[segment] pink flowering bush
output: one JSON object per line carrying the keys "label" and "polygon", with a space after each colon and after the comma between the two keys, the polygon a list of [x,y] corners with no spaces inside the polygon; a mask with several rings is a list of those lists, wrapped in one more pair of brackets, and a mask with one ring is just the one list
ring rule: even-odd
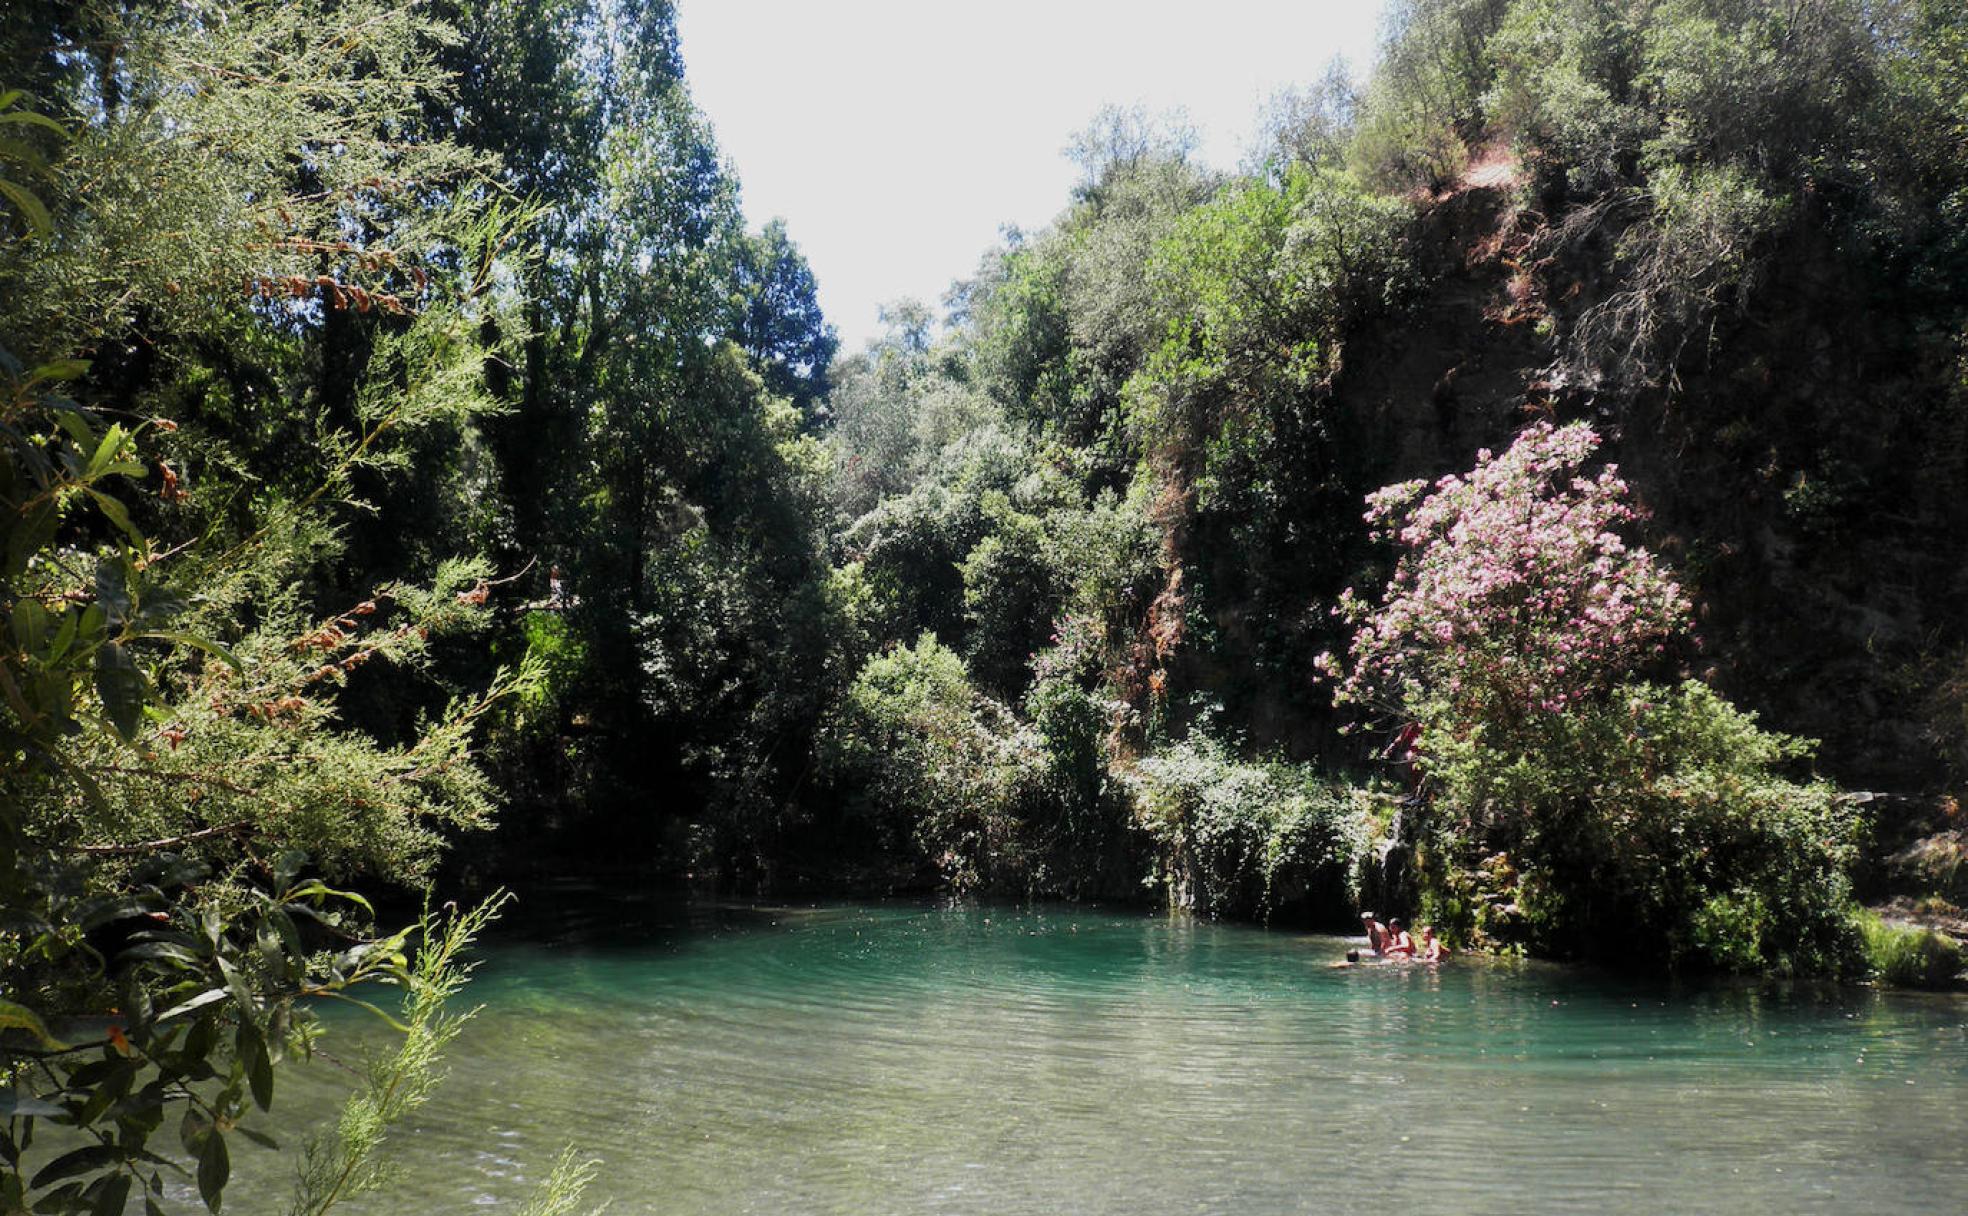
{"label": "pink flowering bush", "polygon": [[1851,803],[1828,783],[1783,775],[1809,757],[1810,744],[1768,732],[1698,680],[1669,685],[1644,681],[1690,622],[1689,601],[1660,561],[1626,535],[1640,518],[1615,467],[1586,471],[1600,440],[1589,426],[1538,423],[1499,456],[1484,451],[1468,474],[1388,487],[1369,497],[1368,521],[1398,549],[1395,567],[1376,605],[1348,591],[1337,609],[1356,627],[1347,661],[1320,658],[1342,702],[1419,731],[1411,738],[1426,798],[1412,819],[1425,915],[1462,935],[1523,943],[1543,952],[1741,970],[1840,971],[1857,951],[1848,876],[1862,826]]}
{"label": "pink flowering bush", "polygon": [[1649,552],[1628,543],[1619,532],[1638,518],[1614,466],[1588,477],[1581,470],[1600,442],[1588,424],[1530,426],[1500,457],[1484,450],[1469,474],[1388,486],[1369,497],[1368,523],[1401,551],[1381,604],[1374,607],[1348,590],[1336,609],[1356,626],[1347,670],[1325,655],[1320,664],[1339,678],[1338,697],[1407,721],[1431,717],[1510,728],[1602,695],[1655,655],[1688,624],[1689,606],[1678,585]]}

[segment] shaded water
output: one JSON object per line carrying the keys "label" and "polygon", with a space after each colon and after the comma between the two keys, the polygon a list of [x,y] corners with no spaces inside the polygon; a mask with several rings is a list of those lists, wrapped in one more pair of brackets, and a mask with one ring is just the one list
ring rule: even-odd
{"label": "shaded water", "polygon": [[[1968,1100],[1968,1000],[1848,989],[1782,992],[1739,987],[1674,988],[1550,966],[1457,959],[1443,966],[1330,968],[1344,940],[1092,910],[849,905],[804,909],[677,908],[541,895],[530,901],[535,924],[509,923],[487,950],[472,995],[487,1006],[450,1053],[451,1075],[395,1148],[408,1170],[397,1189],[355,1210],[415,1214],[519,1206],[563,1143],[577,1143],[606,1161],[591,1197],[612,1198],[614,1213],[1782,1212],[1960,1212],[1968,1201],[1968,1142],[1958,1131]],[[227,1212],[276,1211],[283,1165],[242,1143]],[[334,1071],[317,1064],[282,1076],[283,1126],[329,1110]],[[372,1031],[336,1017],[337,1051]]]}

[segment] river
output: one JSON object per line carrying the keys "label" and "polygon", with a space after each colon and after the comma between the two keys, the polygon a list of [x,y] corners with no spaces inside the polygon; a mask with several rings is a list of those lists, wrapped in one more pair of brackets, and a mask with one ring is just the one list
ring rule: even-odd
{"label": "river", "polygon": [[[771,908],[676,904],[575,890],[537,894],[488,941],[470,997],[485,1007],[449,1054],[450,1077],[393,1144],[404,1171],[393,1189],[348,1210],[416,1215],[517,1208],[563,1144],[576,1144],[604,1160],[592,1197],[618,1213],[990,1213],[1767,1212],[1959,1212],[1968,1201],[1968,999],[1841,988],[1665,983],[1522,961],[1457,958],[1443,964],[1334,967],[1346,939],[1079,907],[890,904]],[[330,1111],[344,1075],[319,1062],[283,1072],[274,1128],[287,1140]],[[277,1211],[290,1163],[239,1142],[226,1212]],[[331,1017],[330,1050],[344,1055],[378,1032],[359,1015]]]}

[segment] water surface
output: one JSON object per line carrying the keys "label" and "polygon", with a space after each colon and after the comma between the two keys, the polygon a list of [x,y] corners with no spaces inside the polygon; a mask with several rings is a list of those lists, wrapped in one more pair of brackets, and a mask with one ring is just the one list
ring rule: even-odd
{"label": "water surface", "polygon": [[[1960,1212],[1967,1196],[1968,999],[1842,990],[1672,986],[1538,964],[1456,959],[1442,966],[1329,967],[1349,945],[1340,939],[1081,908],[870,906],[682,909],[617,897],[541,893],[493,939],[471,994],[486,1007],[450,1053],[450,1078],[395,1146],[407,1169],[395,1190],[354,1210],[411,1215],[519,1205],[566,1142],[604,1158],[595,1190],[618,1213],[941,1213]],[[227,1212],[276,1211],[283,1166],[241,1143]],[[318,1064],[282,1076],[283,1129],[329,1110],[335,1071]],[[357,1020],[335,1018],[338,1052],[374,1032]]]}

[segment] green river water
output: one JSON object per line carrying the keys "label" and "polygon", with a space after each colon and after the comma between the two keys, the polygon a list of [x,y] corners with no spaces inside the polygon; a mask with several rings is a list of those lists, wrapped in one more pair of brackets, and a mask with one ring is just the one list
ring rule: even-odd
{"label": "green river water", "polygon": [[[590,1197],[611,1200],[614,1214],[793,1213],[1968,1212],[1968,1000],[1843,988],[1680,987],[1546,965],[1459,958],[1441,966],[1329,967],[1349,945],[1342,939],[1072,907],[837,905],[806,908],[681,907],[592,892],[537,893],[492,936],[470,995],[486,1007],[450,1053],[450,1078],[394,1145],[405,1171],[395,1188],[353,1210],[417,1215],[517,1208],[564,1143],[587,1148],[606,1163]],[[283,1073],[275,1129],[291,1140],[346,1082],[319,1062]],[[226,1212],[277,1211],[289,1164],[240,1142]],[[332,1018],[331,1049],[345,1053],[375,1031],[360,1016]]]}

